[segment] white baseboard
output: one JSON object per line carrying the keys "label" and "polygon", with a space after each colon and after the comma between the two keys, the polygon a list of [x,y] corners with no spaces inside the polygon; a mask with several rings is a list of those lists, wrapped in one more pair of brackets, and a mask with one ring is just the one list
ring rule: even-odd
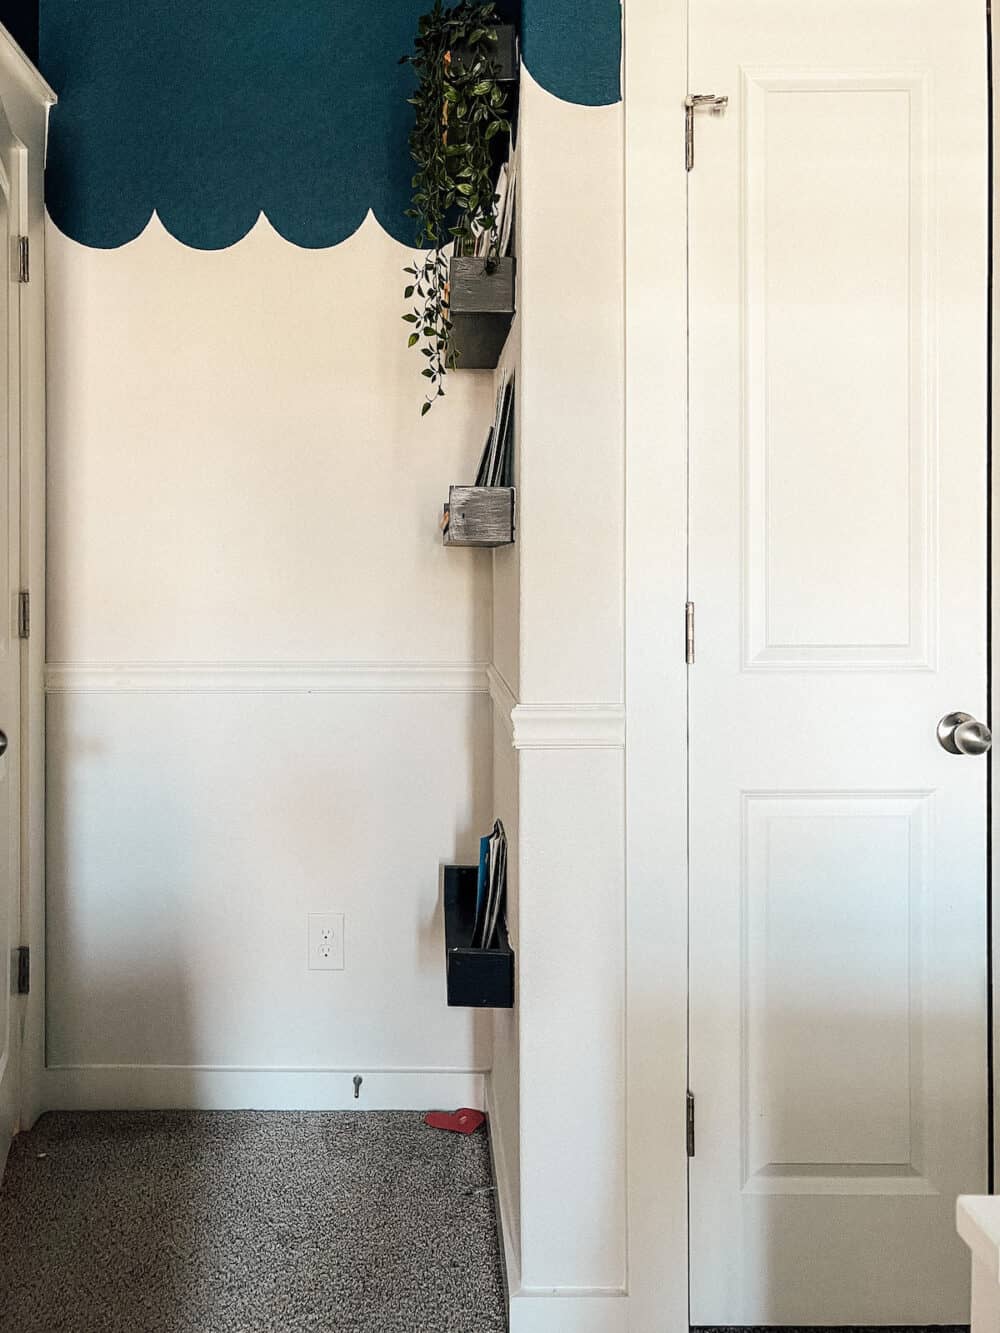
{"label": "white baseboard", "polygon": [[491,1155],[496,1192],[496,1208],[503,1254],[504,1269],[508,1292],[516,1290],[520,1287],[520,1259],[519,1212],[515,1204],[509,1154],[503,1136],[501,1118],[494,1113],[492,1078],[491,1072],[485,1076],[485,1105],[489,1119]]}
{"label": "white baseboard", "polygon": [[[39,1113],[50,1110],[143,1110],[166,1109],[215,1110],[421,1110],[484,1106],[484,1075],[480,1072],[453,1070],[406,1070],[252,1069],[172,1066],[89,1066],[74,1068],[47,1068],[40,1076],[36,1101]],[[363,1075],[359,1098],[354,1097],[353,1073]]]}
{"label": "white baseboard", "polygon": [[509,1333],[628,1333],[628,1297],[625,1291],[599,1288],[528,1288],[521,1285],[519,1223],[519,1211],[515,1205],[514,1184],[510,1168],[510,1153],[503,1136],[501,1119],[493,1113],[492,1074],[486,1074],[485,1103],[490,1120],[490,1142],[503,1261],[509,1301]]}
{"label": "white baseboard", "polygon": [[628,1299],[623,1293],[605,1294],[598,1292],[576,1295],[557,1290],[552,1293],[523,1291],[512,1294],[510,1301],[509,1333],[628,1333]]}

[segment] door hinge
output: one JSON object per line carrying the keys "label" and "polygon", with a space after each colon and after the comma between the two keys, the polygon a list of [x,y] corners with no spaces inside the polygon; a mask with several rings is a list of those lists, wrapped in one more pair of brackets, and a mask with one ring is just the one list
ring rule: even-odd
{"label": "door hinge", "polygon": [[689,95],[685,100],[685,151],[686,169],[689,173],[694,168],[694,119],[697,111],[706,111],[715,116],[722,116],[728,105],[728,96],[712,94],[701,94],[699,95]]}
{"label": "door hinge", "polygon": [[28,591],[23,590],[18,593],[17,627],[18,637],[22,639],[28,639],[30,634],[30,595]]}
{"label": "door hinge", "polygon": [[687,1156],[692,1159],[695,1155],[695,1095],[688,1090],[686,1109],[686,1146]]}
{"label": "door hinge", "polygon": [[695,605],[694,601],[687,601],[685,609],[685,660],[688,665],[694,664],[695,660]]}
{"label": "door hinge", "polygon": [[17,995],[27,995],[30,991],[30,947],[21,945],[17,950]]}
{"label": "door hinge", "polygon": [[30,244],[29,237],[25,235],[17,236],[17,282],[27,284],[30,280]]}

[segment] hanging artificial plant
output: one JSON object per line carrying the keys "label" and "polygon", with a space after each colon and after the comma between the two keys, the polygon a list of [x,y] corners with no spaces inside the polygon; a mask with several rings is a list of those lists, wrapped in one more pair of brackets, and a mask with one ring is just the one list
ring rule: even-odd
{"label": "hanging artificial plant", "polygon": [[409,100],[415,109],[415,124],[409,139],[411,154],[418,167],[412,179],[413,199],[406,215],[417,220],[416,243],[425,253],[404,270],[410,278],[403,296],[414,305],[402,318],[414,327],[407,344],[420,350],[427,362],[421,373],[429,382],[429,394],[421,409],[424,415],[443,394],[446,371],[456,367],[448,308],[449,259],[445,249],[453,241],[455,254],[473,253],[477,232],[488,235],[487,268],[491,271],[496,266],[498,245],[491,142],[498,133],[510,131],[505,92],[497,81],[495,0],[480,4],[467,0],[446,9],[436,0],[432,11],[420,18],[414,52],[401,61],[412,65],[418,76],[418,89]]}

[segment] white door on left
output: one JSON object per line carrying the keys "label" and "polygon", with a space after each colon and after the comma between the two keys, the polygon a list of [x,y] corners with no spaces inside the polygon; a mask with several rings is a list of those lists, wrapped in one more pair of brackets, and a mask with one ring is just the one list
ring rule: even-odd
{"label": "white door on left", "polygon": [[0,988],[0,1169],[18,1123],[20,1072],[20,1030],[22,1001],[17,996],[17,950],[20,943],[21,897],[20,874],[20,698],[21,657],[17,626],[17,606],[20,575],[20,455],[21,377],[20,293],[16,260],[18,236],[23,230],[26,189],[27,152],[14,136],[0,103],[0,729],[5,747],[0,755]]}

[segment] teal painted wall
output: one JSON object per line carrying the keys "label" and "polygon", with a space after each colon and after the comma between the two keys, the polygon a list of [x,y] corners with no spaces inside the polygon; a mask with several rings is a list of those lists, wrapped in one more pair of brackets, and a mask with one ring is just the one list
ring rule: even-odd
{"label": "teal painted wall", "polygon": [[[140,234],[155,209],[167,230],[192,248],[217,249],[233,245],[249,231],[262,210],[281,235],[300,247],[335,246],[357,229],[370,207],[386,231],[406,244],[412,240],[412,223],[405,218],[411,171],[407,142],[412,113],[407,101],[414,75],[398,58],[410,49],[416,22],[429,0],[384,0],[376,7],[363,0],[297,0],[293,6],[266,0],[104,0],[40,0],[40,65],[61,98],[52,118],[47,187],[49,213],[63,232],[89,246],[113,249]],[[620,10],[617,0],[525,0],[520,18],[526,66],[549,91],[568,101],[604,105],[619,98]]]}

